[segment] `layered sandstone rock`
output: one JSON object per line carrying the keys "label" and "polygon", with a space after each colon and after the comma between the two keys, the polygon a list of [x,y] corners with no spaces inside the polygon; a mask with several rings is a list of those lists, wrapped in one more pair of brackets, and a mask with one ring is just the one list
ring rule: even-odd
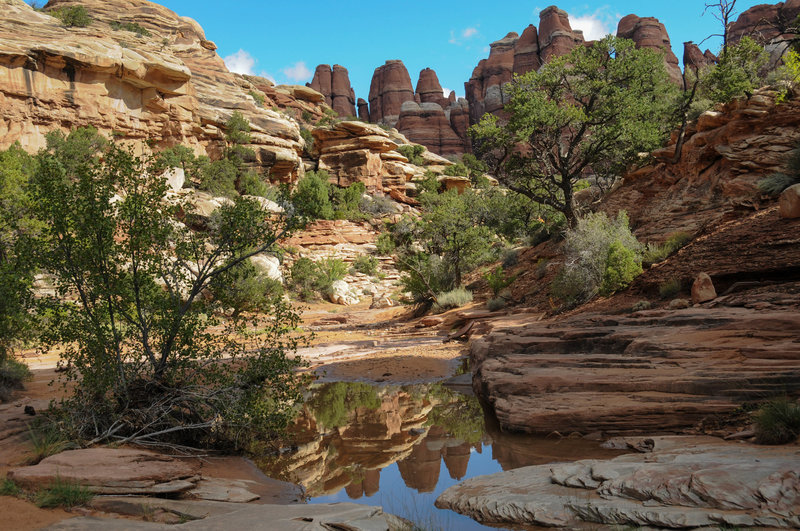
{"label": "layered sandstone rock", "polygon": [[[92,125],[108,136],[113,132],[137,143],[147,139],[159,146],[187,145],[200,154],[218,155],[224,145],[224,125],[234,111],[240,111],[251,124],[254,149],[258,165],[280,178],[296,177],[302,170],[300,159],[302,144],[297,125],[280,114],[256,105],[241,80],[229,72],[198,24],[159,5],[142,0],[81,1],[55,0],[48,4],[48,10],[76,5],[84,6],[94,21],[86,28],[64,28],[59,20],[43,12],[37,12],[20,0],[2,0],[3,15],[0,24],[0,149],[18,141],[30,151],[44,146],[44,134],[50,130]],[[117,21],[134,21],[150,32],[151,36],[141,36],[129,31],[112,29],[109,24]]]}
{"label": "layered sandstone rock", "polygon": [[797,501],[800,497],[800,480],[795,464],[800,456],[796,446],[778,448],[758,447],[705,438],[654,438],[645,442],[656,451],[643,454],[628,454],[609,460],[585,460],[565,464],[533,466],[470,479],[445,491],[436,501],[436,507],[451,509],[488,524],[521,524],[548,527],[581,528],[590,524],[605,526],[627,525],[660,528],[697,528],[721,526],[796,528],[800,523]]}
{"label": "layered sandstone rock", "polygon": [[435,71],[429,68],[425,68],[420,72],[415,94],[420,103],[434,103],[443,108],[449,105],[450,100],[444,96],[444,92],[437,75]]}
{"label": "layered sandstone rock", "polygon": [[332,68],[328,65],[323,64],[316,67],[313,79],[307,86],[323,94],[329,106],[335,110],[340,116],[345,117],[356,116],[356,103],[355,94],[351,86],[347,69],[340,65],[334,65]]}
{"label": "layered sandstone rock", "polygon": [[423,145],[435,153],[441,155],[457,155],[465,152],[464,139],[455,132],[442,107],[437,103],[423,103],[419,104],[413,101],[407,101],[402,105],[399,119],[396,128],[412,142]]}
{"label": "layered sandstone rock", "polygon": [[394,127],[399,119],[402,104],[407,101],[414,101],[414,92],[408,72],[401,60],[388,60],[374,71],[369,92],[369,102],[370,122],[383,124]]}
{"label": "layered sandstone rock", "polygon": [[498,112],[507,101],[507,97],[503,93],[503,86],[513,78],[514,56],[514,46],[519,38],[518,33],[512,32],[502,39],[491,43],[489,57],[480,61],[474,70],[469,81],[465,83],[466,98],[469,103],[470,123],[476,123],[485,112]]}
{"label": "layered sandstone rock", "polygon": [[526,73],[532,70],[537,70],[541,65],[541,59],[539,45],[537,28],[533,25],[529,25],[522,33],[514,48],[513,73],[521,74]]}
{"label": "layered sandstone rock", "polygon": [[800,12],[800,0],[790,0],[786,2],[779,2],[775,4],[758,4],[741,13],[736,21],[732,23],[728,31],[729,43],[735,43],[745,36],[749,36],[762,43],[766,43],[774,39],[784,39],[794,35],[787,30],[793,28],[795,32],[797,28],[795,21]]}
{"label": "layered sandstone rock", "polygon": [[680,159],[674,162],[676,136],[672,138],[666,147],[653,153],[658,162],[627,175],[623,185],[604,200],[608,212],[626,209],[640,241],[654,241],[674,231],[685,231],[693,234],[707,227],[711,228],[746,208],[757,207],[761,202],[757,182],[769,174],[784,171],[786,156],[800,142],[800,101],[792,99],[779,105],[775,104],[776,92],[765,89],[755,92],[750,98],[737,100],[701,115],[695,123],[689,126]]}
{"label": "layered sandstone rock", "polygon": [[649,48],[664,53],[664,57],[666,68],[671,80],[675,83],[681,83],[682,77],[678,59],[672,51],[670,40],[666,28],[656,17],[641,17],[631,14],[622,18],[618,24],[617,37],[633,40],[638,48]]}
{"label": "layered sandstone rock", "polygon": [[567,13],[555,6],[550,6],[540,12],[539,39],[539,47],[542,64],[547,62],[552,58],[567,54],[574,48],[584,42],[582,31],[572,30]]}

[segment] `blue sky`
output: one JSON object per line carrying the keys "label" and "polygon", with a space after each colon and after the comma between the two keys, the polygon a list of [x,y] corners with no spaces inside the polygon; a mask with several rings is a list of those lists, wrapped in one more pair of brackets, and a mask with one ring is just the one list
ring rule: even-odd
{"label": "blue sky", "polygon": [[[421,69],[429,67],[436,71],[443,87],[463,96],[465,83],[480,59],[487,57],[490,43],[513,31],[520,33],[531,23],[538,26],[540,10],[552,4],[546,2],[505,0],[496,4],[491,1],[429,1],[409,0],[401,2],[351,0],[291,2],[280,0],[230,2],[187,0],[156,0],[181,15],[193,18],[202,25],[208,38],[216,43],[220,54],[232,70],[270,77],[279,83],[303,84],[311,79],[316,64],[339,64],[347,67],[357,97],[367,98],[373,70],[389,59],[403,59],[415,86]],[[648,2],[625,0],[592,3],[564,0],[556,5],[569,13],[573,28],[583,29],[588,39],[615,31],[619,18],[631,13],[658,18],[667,27],[675,53],[681,60],[684,41],[700,42],[710,34],[719,32],[721,25],[709,12],[703,16],[704,1],[674,0],[667,2]],[[761,2],[740,0],[737,4],[737,14]],[[722,41],[711,38],[702,45],[716,52]]]}

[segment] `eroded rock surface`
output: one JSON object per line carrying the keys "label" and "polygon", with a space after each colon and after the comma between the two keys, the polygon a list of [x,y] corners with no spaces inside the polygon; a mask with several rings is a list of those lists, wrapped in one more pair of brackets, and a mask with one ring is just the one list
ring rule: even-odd
{"label": "eroded rock surface", "polygon": [[[140,143],[147,138],[161,147],[183,144],[199,153],[218,157],[224,146],[224,125],[235,110],[241,112],[253,128],[251,148],[256,152],[256,164],[279,178],[296,178],[301,169],[302,142],[297,124],[279,113],[260,107],[248,93],[255,87],[244,78],[230,73],[199,25],[189,17],[180,17],[165,7],[143,0],[82,1],[56,0],[48,4],[47,10],[78,5],[84,6],[94,20],[87,28],[64,27],[59,20],[18,0],[3,0],[0,30],[0,149],[19,141],[26,150],[34,151],[44,146],[44,134],[53,129],[67,130],[81,126],[93,126],[107,136],[113,135]],[[151,36],[140,36],[131,31],[111,29],[110,22],[134,21],[149,32]]]}
{"label": "eroded rock surface", "polygon": [[313,79],[307,86],[324,95],[328,105],[342,117],[352,117],[356,116],[356,102],[354,90],[351,86],[348,72],[346,68],[340,65],[334,65],[332,68],[328,65],[323,64],[316,67]]}
{"label": "eroded rock surface", "polygon": [[532,466],[467,480],[445,491],[436,501],[436,506],[457,511],[484,523],[570,527],[586,524],[645,526],[676,528],[715,526],[757,526],[790,528],[800,526],[800,477],[797,467],[800,451],[797,446],[771,448],[719,442],[696,442],[692,439],[654,440],[656,448],[652,453],[623,455],[610,460],[587,460],[566,464]]}

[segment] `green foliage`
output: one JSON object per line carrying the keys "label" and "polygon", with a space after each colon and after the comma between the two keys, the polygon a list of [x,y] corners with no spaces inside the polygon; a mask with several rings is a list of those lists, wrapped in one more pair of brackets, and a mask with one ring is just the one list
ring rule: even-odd
{"label": "green foliage", "polygon": [[763,80],[760,73],[767,63],[768,55],[762,47],[750,37],[744,36],[736,45],[731,45],[720,53],[718,64],[709,69],[702,79],[702,93],[712,101],[724,103],[741,96],[758,88]]}
{"label": "green foliage", "polygon": [[337,382],[321,386],[307,404],[313,412],[318,424],[328,429],[332,429],[344,426],[347,424],[349,414],[359,408],[374,410],[380,407],[381,401],[374,386],[358,382]]}
{"label": "green foliage", "polygon": [[139,37],[148,37],[152,35],[151,32],[139,24],[135,22],[129,22],[113,21],[110,23],[110,27],[115,30],[123,30],[128,31],[134,33]]}
{"label": "green foliage", "polygon": [[430,170],[425,170],[422,180],[417,182],[417,189],[420,194],[426,193],[433,194],[437,193],[441,190],[441,185],[435,173]]}
{"label": "green foliage", "polygon": [[237,317],[242,312],[268,312],[276,302],[276,298],[280,298],[283,293],[282,284],[259,271],[251,262],[242,262],[221,274],[212,280],[209,287],[214,298],[224,307],[233,308],[233,316]]}
{"label": "green foliage", "polygon": [[453,176],[460,176],[467,177],[469,173],[469,169],[461,162],[445,167],[444,172],[443,170],[444,175]]}
{"label": "green foliage", "polygon": [[45,458],[62,452],[71,448],[75,448],[75,443],[66,438],[54,423],[49,420],[41,420],[37,418],[36,422],[29,426],[29,439],[33,448],[33,454],[31,457],[30,464],[34,464],[38,463]]}
{"label": "green foliage", "polygon": [[12,480],[8,478],[4,478],[0,484],[0,496],[8,496],[17,497],[22,494],[22,489]]}
{"label": "green foliage", "polygon": [[689,233],[679,231],[670,235],[662,245],[648,243],[643,253],[642,262],[650,264],[654,264],[662,261],[675,252],[690,242],[692,237]]}
{"label": "green foliage", "polygon": [[578,221],[573,202],[575,187],[589,167],[599,183],[611,183],[632,166],[643,163],[639,155],[661,146],[673,124],[671,104],[678,90],[669,80],[661,53],[645,48],[637,49],[631,41],[608,36],[589,47],[579,46],[567,55],[553,59],[541,68],[518,77],[507,87],[511,98],[503,110],[509,114],[509,121],[503,125],[489,112],[470,130],[476,141],[477,152],[501,182],[513,190],[563,213],[571,227]]}
{"label": "green foliage", "polygon": [[94,495],[90,492],[88,488],[77,483],[68,481],[57,477],[53,484],[47,488],[38,492],[35,501],[36,505],[41,508],[53,508],[60,507],[68,509],[77,506],[87,505],[92,499]]}
{"label": "green foliage", "polygon": [[408,159],[409,163],[419,166],[424,166],[425,162],[421,156],[424,151],[425,153],[425,147],[418,144],[405,144],[397,147],[396,150]]}
{"label": "green foliage", "polygon": [[[310,123],[312,122],[313,118],[312,114],[307,110],[303,110],[301,114],[301,118],[303,122]],[[302,132],[302,127],[301,130]]]}
{"label": "green foliage", "polygon": [[220,196],[232,198],[236,196],[236,181],[239,175],[239,169],[234,161],[227,159],[218,159],[202,167],[201,174],[201,180],[198,185],[198,189],[206,191],[215,196]]}
{"label": "green foliage", "polygon": [[472,445],[480,442],[486,430],[483,411],[479,401],[473,396],[468,396],[462,393],[449,389],[440,383],[432,385],[427,395],[430,398],[436,398],[440,405],[431,410],[425,425],[434,426],[439,426],[445,430],[447,434],[458,440],[466,442]]}
{"label": "green foliage", "polygon": [[611,220],[603,213],[590,214],[579,220],[575,228],[567,232],[564,244],[565,264],[551,286],[552,295],[560,299],[569,307],[588,301],[597,293],[607,294],[626,286],[641,270],[641,246],[629,230],[627,214],[620,212],[615,220]]}
{"label": "green foliage", "polygon": [[34,259],[34,244],[43,226],[36,218],[28,189],[28,182],[35,170],[35,160],[16,143],[5,151],[0,152],[0,389],[15,389],[20,382],[13,364],[9,359],[17,342],[31,337],[35,328],[32,322],[30,309],[33,302],[31,290],[35,268]]}
{"label": "green foliage", "polygon": [[631,309],[632,312],[635,312],[647,310],[651,309],[652,305],[649,301],[645,300],[641,300],[636,303],[635,303]]}
{"label": "green foliage", "polygon": [[299,180],[291,200],[299,215],[314,219],[333,219],[334,215],[333,207],[330,201],[329,194],[329,181],[330,177],[327,171],[321,170],[317,172],[311,171],[306,173],[304,177]]}
{"label": "green foliage", "polygon": [[513,283],[517,275],[507,276],[502,265],[491,271],[486,272],[484,276],[494,296],[497,297],[500,293],[500,292]]}
{"label": "green foliage", "polygon": [[795,441],[800,435],[800,404],[786,397],[780,397],[766,403],[756,412],[755,422],[756,441],[761,444],[785,444]]}
{"label": "green foliage", "polygon": [[314,138],[312,133],[307,129],[301,126],[300,131],[301,136],[305,142],[305,150],[308,154],[313,150],[314,144]]}
{"label": "green foliage", "polygon": [[642,273],[641,254],[637,249],[633,249],[626,247],[619,241],[613,241],[609,247],[605,270],[603,273],[602,281],[599,290],[599,294],[605,296],[609,295],[629,285],[638,275]]}
{"label": "green foliage", "polygon": [[254,100],[259,107],[263,107],[265,102],[265,98],[263,94],[254,90],[249,90],[248,93]]}
{"label": "green foliage", "polygon": [[345,188],[334,186],[329,187],[330,200],[334,210],[334,219],[343,219],[358,220],[364,217],[360,209],[360,204],[365,193],[366,188],[363,182],[356,182]]}
{"label": "green foliage", "polygon": [[[115,144],[101,150],[91,134],[79,130],[68,135],[49,135],[48,148],[37,155],[37,170],[32,181],[32,195],[45,227],[42,236],[42,266],[56,277],[59,297],[41,301],[50,316],[43,338],[44,347],[60,347],[68,368],[64,376],[74,382],[74,394],[61,405],[72,438],[145,440],[149,444],[190,444],[194,446],[237,446],[240,435],[248,431],[268,439],[291,419],[293,403],[300,398],[300,382],[292,373],[299,362],[287,355],[297,346],[298,338],[289,335],[300,319],[279,297],[266,314],[220,322],[221,304],[201,297],[214,280],[253,256],[272,248],[277,240],[286,236],[294,220],[264,212],[255,200],[238,198],[216,210],[202,233],[174,222],[179,215],[192,215],[193,205],[180,200],[164,203],[167,185],[155,170],[154,160],[139,157]],[[244,343],[243,328],[262,324],[263,334]],[[69,293],[77,297],[77,304],[63,297]],[[223,356],[233,362],[220,363]]]}
{"label": "green foliage", "polygon": [[348,271],[347,265],[341,260],[333,258],[328,258],[316,262],[304,257],[297,259],[290,270],[291,283],[301,300],[313,300],[317,294],[325,294],[329,292],[333,283],[344,278]]}
{"label": "green foliage", "polygon": [[22,383],[31,378],[31,373],[27,365],[14,359],[0,359],[0,402],[5,402],[11,400],[11,391],[22,388]]}
{"label": "green foliage", "polygon": [[371,218],[380,217],[384,215],[396,213],[395,203],[390,199],[384,196],[363,196],[359,204],[359,210]]}
{"label": "green foliage", "polygon": [[395,249],[395,245],[393,240],[391,234],[386,232],[382,232],[376,240],[376,250],[377,254],[384,256],[391,255]]}
{"label": "green foliage", "polygon": [[776,72],[774,77],[778,84],[779,95],[776,100],[777,103],[785,102],[788,98],[790,93],[795,90],[800,82],[800,52],[791,48],[784,59],[784,63]]}
{"label": "green foliage", "polygon": [[763,179],[759,180],[757,184],[759,191],[763,194],[772,197],[777,197],[787,188],[796,183],[796,179],[784,173],[773,173]]}
{"label": "green foliage", "polygon": [[662,283],[659,287],[659,294],[662,299],[667,299],[675,297],[682,289],[682,284],[679,278],[673,278]]}
{"label": "green foliage", "polygon": [[375,257],[364,255],[360,255],[354,260],[352,268],[354,271],[371,276],[375,276],[377,273],[379,262]]}
{"label": "green foliage", "polygon": [[449,291],[437,294],[436,302],[433,306],[433,312],[438,313],[451,309],[460,307],[473,301],[473,296],[472,292],[462,287],[459,287]]}
{"label": "green foliage", "polygon": [[258,174],[253,171],[245,171],[238,177],[237,190],[242,195],[249,195],[273,199],[277,198],[279,194],[276,189],[262,179]]}
{"label": "green foliage", "polygon": [[68,27],[85,27],[91,24],[93,20],[89,15],[84,6],[70,6],[52,10],[48,12],[48,14],[60,20],[62,24]]}

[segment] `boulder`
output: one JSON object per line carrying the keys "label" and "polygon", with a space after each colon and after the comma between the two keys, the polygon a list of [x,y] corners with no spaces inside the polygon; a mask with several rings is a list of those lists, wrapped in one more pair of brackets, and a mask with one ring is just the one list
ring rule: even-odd
{"label": "boulder", "polygon": [[789,219],[800,218],[800,183],[798,183],[789,187],[782,192],[779,198],[779,214],[781,218],[787,218]]}
{"label": "boulder", "polygon": [[164,172],[163,177],[166,181],[170,188],[174,192],[178,192],[183,188],[185,181],[185,171],[181,168],[169,168]]}
{"label": "boulder", "polygon": [[331,286],[330,292],[328,295],[329,300],[333,303],[347,306],[357,304],[360,300],[359,294],[352,289],[348,283],[342,280],[336,280]]}
{"label": "boulder", "polygon": [[281,269],[279,259],[271,254],[262,253],[251,257],[250,258],[251,263],[262,273],[272,279],[283,283],[284,279]]}
{"label": "boulder", "polygon": [[98,447],[78,450],[70,450],[46,458],[36,465],[14,469],[7,476],[25,488],[32,489],[45,488],[59,478],[64,481],[76,482],[86,486],[92,492],[103,494],[162,494],[183,492],[193,488],[198,479],[199,463],[181,460],[160,454],[143,450]]}
{"label": "boulder", "polygon": [[712,280],[708,274],[703,272],[698,275],[692,284],[691,293],[692,302],[695,304],[706,302],[715,299],[717,296]]}

